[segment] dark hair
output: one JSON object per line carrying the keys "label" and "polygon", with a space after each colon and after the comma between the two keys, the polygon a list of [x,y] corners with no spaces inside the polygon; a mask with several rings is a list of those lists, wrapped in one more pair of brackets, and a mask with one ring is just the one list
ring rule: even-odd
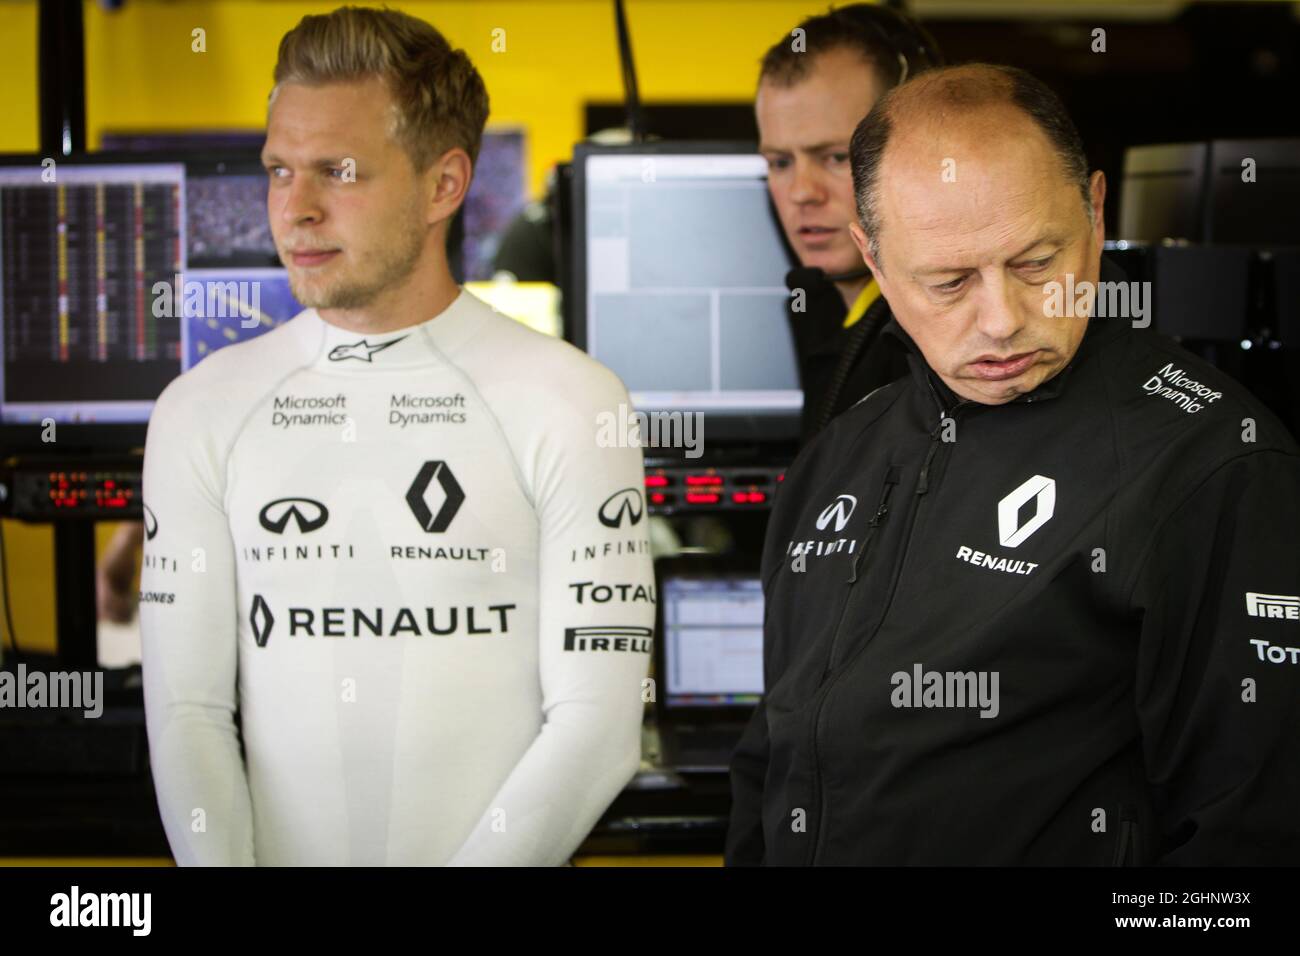
{"label": "dark hair", "polygon": [[859,224],[868,237],[872,257],[879,268],[879,217],[877,188],[881,163],[893,128],[894,114],[918,101],[962,111],[997,102],[1013,104],[1033,121],[1048,139],[1058,157],[1067,180],[1078,186],[1090,220],[1093,214],[1089,185],[1089,167],[1080,137],[1062,102],[1048,86],[1022,69],[1006,66],[976,63],[933,71],[920,81],[888,91],[857,127],[850,142],[850,158]]}
{"label": "dark hair", "polygon": [[875,70],[883,88],[888,89],[925,70],[942,65],[943,59],[933,38],[916,22],[892,9],[873,3],[857,3],[806,19],[767,51],[761,61],[759,84],[767,80],[783,86],[793,85],[806,77],[816,57],[831,50],[846,49],[859,53]]}

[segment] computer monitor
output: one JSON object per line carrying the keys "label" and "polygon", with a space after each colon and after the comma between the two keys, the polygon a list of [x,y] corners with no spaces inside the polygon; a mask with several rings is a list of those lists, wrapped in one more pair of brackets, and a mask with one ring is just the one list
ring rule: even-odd
{"label": "computer monitor", "polygon": [[187,262],[191,268],[228,268],[235,267],[268,268],[281,266],[271,232],[267,208],[268,175],[256,151],[223,156],[186,157]]}
{"label": "computer monitor", "polygon": [[0,444],[7,450],[125,449],[143,444],[147,422],[157,396],[170,381],[215,349],[257,335],[301,312],[275,255],[265,214],[265,177],[255,156],[157,157],[93,154],[57,160],[52,166],[33,155],[0,156]]}
{"label": "computer monitor", "polygon": [[1300,246],[1300,138],[1252,140],[1215,140],[1209,145],[1210,199],[1207,211],[1206,240],[1215,244],[1290,247]]}
{"label": "computer monitor", "polygon": [[638,411],[704,412],[705,432],[711,438],[786,439],[797,435],[802,399],[794,346],[787,318],[788,291],[783,278],[793,264],[768,194],[765,162],[752,143],[660,143],[605,147],[584,144],[574,149],[573,332],[575,343],[615,372],[624,382]]}
{"label": "computer monitor", "polygon": [[1205,143],[1133,146],[1127,149],[1124,158],[1120,201],[1118,238],[1131,243],[1158,243],[1166,239],[1180,239],[1196,242],[1203,240],[1207,166],[1209,146]]}
{"label": "computer monitor", "polygon": [[758,573],[701,570],[697,571],[668,571],[660,578],[661,626],[658,640],[661,645],[659,687],[663,705],[670,710],[690,708],[753,708],[763,694],[763,592]]}

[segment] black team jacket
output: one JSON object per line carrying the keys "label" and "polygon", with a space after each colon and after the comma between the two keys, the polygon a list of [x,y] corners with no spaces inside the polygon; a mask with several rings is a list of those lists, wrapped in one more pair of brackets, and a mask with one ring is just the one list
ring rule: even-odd
{"label": "black team jacket", "polygon": [[[842,326],[848,310],[839,292],[818,268],[793,268],[784,280],[791,291],[802,290],[803,297],[791,296],[787,313],[796,352],[800,382],[804,395],[800,432],[801,443],[806,443],[831,420],[871,392],[908,374],[907,353],[900,340],[880,333],[891,317],[886,300],[878,296],[861,318],[847,329]],[[793,311],[798,301],[803,311]]]}
{"label": "black team jacket", "polygon": [[[1243,864],[1300,862],[1300,459],[1294,439],[1243,387],[1162,336],[1118,318],[1093,318],[1072,363],[1033,392],[999,407],[958,400],[943,386],[896,323],[888,328],[910,351],[911,374],[867,397],[825,428],[790,467],[776,499],[763,554],[765,696],[732,759],[733,810],[725,854],[728,864]],[[1104,263],[1102,279],[1124,277]]]}

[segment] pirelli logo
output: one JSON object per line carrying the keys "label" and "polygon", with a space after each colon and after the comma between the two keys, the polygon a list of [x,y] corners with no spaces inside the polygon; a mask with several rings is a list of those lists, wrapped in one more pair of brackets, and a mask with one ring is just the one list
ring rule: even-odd
{"label": "pirelli logo", "polygon": [[565,629],[564,651],[615,651],[639,653],[650,653],[653,630],[647,627],[627,626],[585,626]]}
{"label": "pirelli logo", "polygon": [[1247,611],[1250,616],[1269,619],[1300,620],[1300,596],[1267,594],[1252,592],[1245,593]]}

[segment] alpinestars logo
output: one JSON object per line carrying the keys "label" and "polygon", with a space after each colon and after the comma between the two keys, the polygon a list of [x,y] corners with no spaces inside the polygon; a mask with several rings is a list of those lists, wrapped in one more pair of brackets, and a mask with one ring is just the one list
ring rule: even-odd
{"label": "alpinestars logo", "polygon": [[[431,460],[424,463],[405,496],[410,509],[424,531],[430,533],[440,533],[446,530],[465,499],[465,494],[447,464],[440,460]],[[428,496],[435,483],[441,494],[441,501],[436,503],[436,508],[432,504],[437,498]]]}
{"label": "alpinestars logo", "polygon": [[[1021,544],[1053,517],[1056,498],[1056,484],[1054,479],[1036,474],[1015,489],[998,503],[999,542],[1003,547],[1014,548]],[[1020,512],[1025,504],[1032,500],[1035,506],[1034,513],[1024,524],[1020,524]]]}
{"label": "alpinestars logo", "polygon": [[615,529],[625,526],[632,527],[639,523],[644,513],[643,501],[639,490],[635,488],[626,488],[615,493],[604,501],[598,511],[598,517],[602,525]]}
{"label": "alpinestars logo", "polygon": [[853,495],[841,494],[826,508],[821,512],[816,522],[816,529],[824,531],[833,519],[835,523],[833,530],[836,533],[842,532],[857,504],[857,500]]}
{"label": "alpinestars logo", "polygon": [[257,593],[254,597],[250,612],[249,621],[258,647],[265,647],[269,639],[271,630],[274,624],[274,618],[265,600],[261,595]]}
{"label": "alpinestars logo", "polygon": [[146,540],[153,540],[156,536],[158,532],[158,523],[156,517],[148,505],[142,503]]}
{"label": "alpinestars logo", "polygon": [[317,530],[326,524],[330,514],[323,503],[308,498],[281,498],[270,502],[261,509],[259,516],[259,523],[263,528],[276,534],[283,534],[290,521],[293,521],[299,533],[305,534]]}
{"label": "alpinestars logo", "polygon": [[355,359],[367,362],[372,362],[372,356],[377,352],[403,341],[407,335],[381,343],[372,345],[365,339],[356,343],[340,345],[333,348],[328,356],[330,361],[342,361],[348,359]]}

